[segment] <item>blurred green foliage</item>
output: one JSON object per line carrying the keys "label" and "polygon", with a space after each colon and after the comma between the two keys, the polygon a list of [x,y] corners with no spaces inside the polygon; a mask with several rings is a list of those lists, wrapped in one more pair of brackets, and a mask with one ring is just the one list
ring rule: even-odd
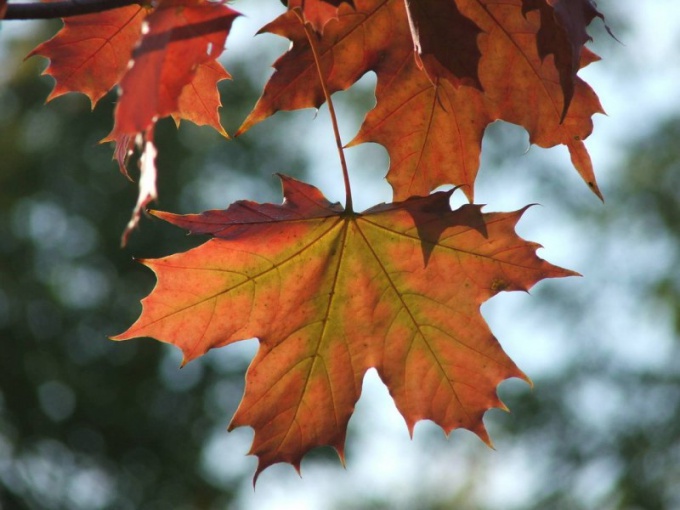
{"label": "blurred green foliage", "polygon": [[[244,373],[250,359],[236,351],[227,365],[217,356],[209,356],[178,369],[181,357],[173,348],[149,340],[117,343],[105,338],[124,330],[140,311],[139,299],[149,291],[154,281],[151,272],[132,260],[132,256],[154,257],[189,248],[201,241],[157,220],[145,218],[126,249],[120,249],[120,237],[136,198],[136,185],[123,178],[111,158],[112,147],[97,143],[110,131],[114,96],[104,98],[92,114],[84,96],[68,95],[44,105],[51,79],[37,77],[44,63],[35,58],[22,65],[13,79],[0,87],[0,509],[186,509],[223,508],[230,500],[244,470],[239,466],[233,479],[220,480],[206,468],[207,447],[214,434],[223,434],[242,394]],[[184,212],[204,210],[206,197],[255,181],[260,195],[277,194],[277,181],[270,176],[276,171],[305,171],[301,157],[286,150],[280,137],[247,138],[227,143],[210,129],[183,125],[178,133],[171,121],[160,123],[157,134],[160,150],[159,208]],[[258,91],[243,78],[237,85],[227,83],[226,112],[242,112],[252,105]],[[212,179],[219,172],[222,181]]]}

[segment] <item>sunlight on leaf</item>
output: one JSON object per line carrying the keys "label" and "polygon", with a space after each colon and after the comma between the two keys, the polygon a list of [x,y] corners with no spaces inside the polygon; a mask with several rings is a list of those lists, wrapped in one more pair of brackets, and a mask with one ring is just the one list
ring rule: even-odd
{"label": "sunlight on leaf", "polygon": [[158,284],[143,302],[142,316],[115,340],[147,336],[179,346],[187,363],[214,348],[252,337],[260,339],[260,348],[247,373],[245,394],[230,427],[251,426],[256,431],[251,453],[259,457],[258,474],[272,463],[289,462],[298,469],[304,453],[320,445],[332,445],[343,459],[346,427],[361,392],[363,376],[374,366],[393,397],[411,432],[418,420],[431,419],[447,432],[463,426],[490,443],[481,417],[491,407],[505,408],[496,393],[497,384],[510,377],[526,378],[502,350],[478,311],[481,304],[501,290],[527,290],[542,279],[574,275],[535,256],[538,245],[519,239],[513,230],[523,211],[485,214],[478,205],[466,205],[453,212],[449,206],[449,193],[439,192],[430,196],[377,206],[360,214],[346,214],[338,204],[330,204],[316,188],[284,176],[284,205],[237,202],[227,210],[186,216],[155,212],[156,216],[195,233],[212,234],[214,238],[188,252],[142,262],[156,272]]}

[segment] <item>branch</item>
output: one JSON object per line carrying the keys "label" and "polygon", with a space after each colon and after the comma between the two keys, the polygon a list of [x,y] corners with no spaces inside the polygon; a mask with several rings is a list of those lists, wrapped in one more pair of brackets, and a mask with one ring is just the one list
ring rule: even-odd
{"label": "branch", "polygon": [[68,1],[59,1],[47,3],[8,3],[6,13],[3,19],[10,20],[49,19],[68,17],[107,11],[133,4],[142,5],[147,2],[144,0],[72,0]]}

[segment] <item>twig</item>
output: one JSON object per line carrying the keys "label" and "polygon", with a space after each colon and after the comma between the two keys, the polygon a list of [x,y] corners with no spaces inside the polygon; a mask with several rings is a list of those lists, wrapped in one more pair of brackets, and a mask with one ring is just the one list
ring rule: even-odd
{"label": "twig", "polygon": [[8,3],[6,13],[3,19],[8,20],[51,19],[68,17],[107,11],[133,4],[140,5],[144,4],[145,0],[73,0],[69,1],[61,1],[45,3]]}

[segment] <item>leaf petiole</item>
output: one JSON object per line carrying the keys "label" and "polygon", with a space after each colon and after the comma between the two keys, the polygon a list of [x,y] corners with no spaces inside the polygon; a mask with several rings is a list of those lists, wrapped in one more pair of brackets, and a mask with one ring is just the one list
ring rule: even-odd
{"label": "leaf petiole", "polygon": [[345,212],[353,214],[353,206],[351,189],[347,164],[345,159],[344,150],[340,135],[337,118],[332,100],[321,68],[321,64],[314,34],[311,29],[297,9],[292,10],[302,25],[304,30],[312,52],[315,64],[325,99],[328,106],[334,132],[337,150],[339,155],[343,176],[346,194]]}

